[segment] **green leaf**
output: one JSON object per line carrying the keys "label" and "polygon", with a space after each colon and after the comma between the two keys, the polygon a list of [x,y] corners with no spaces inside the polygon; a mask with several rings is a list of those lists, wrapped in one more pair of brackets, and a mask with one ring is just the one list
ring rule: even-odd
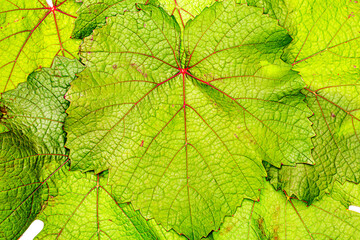
{"label": "green leaf", "polygon": [[[315,147],[312,154],[316,163],[315,167],[300,165],[295,168],[289,167],[283,167],[278,174],[273,170],[270,176],[279,180],[278,184],[291,195],[291,193],[310,203],[317,198],[321,198],[324,193],[331,190],[332,182],[336,180],[343,182],[347,180],[359,183],[360,179],[360,122],[360,22],[360,4],[355,1],[316,1],[308,0],[300,2],[292,1],[287,2],[288,9],[286,14],[287,20],[282,22],[289,30],[294,39],[285,52],[283,58],[293,65],[294,69],[300,73],[307,85],[303,92],[306,96],[306,102],[315,115],[309,119],[314,123],[313,127],[317,135],[313,140]],[[280,10],[272,4],[275,12]],[[269,0],[264,2],[275,3]]]}
{"label": "green leaf", "polygon": [[78,61],[57,57],[52,68],[44,68],[40,71],[30,74],[26,83],[22,83],[15,89],[3,94],[0,103],[2,109],[6,109],[6,113],[0,120],[9,131],[0,134],[1,147],[0,152],[0,224],[1,228],[0,239],[17,239],[26,229],[41,209],[42,205],[42,194],[47,193],[42,190],[46,186],[49,174],[47,170],[63,164],[68,161],[67,153],[64,147],[65,135],[63,128],[63,122],[66,115],[65,110],[69,104],[64,98],[70,82],[75,78],[75,74],[81,71],[83,67]]}
{"label": "green leaf", "polygon": [[130,203],[119,204],[111,194],[111,188],[106,185],[106,173],[95,175],[92,173],[69,172],[65,167],[54,174],[49,188],[49,197],[46,201],[44,210],[38,215],[38,219],[43,220],[45,226],[41,233],[36,237],[39,239],[92,239],[97,238],[133,240],[142,239],[186,240],[173,231],[167,232],[160,226],[156,224],[154,220],[148,221],[143,218],[139,211],[135,211]]}
{"label": "green leaf", "polygon": [[[287,197],[280,191],[276,192],[270,184],[266,184],[261,193],[261,200],[259,203],[245,200],[241,206],[233,217],[227,217],[220,230],[220,231],[212,233],[214,240],[251,239],[354,239],[359,235],[360,223],[360,214],[355,212],[349,211],[339,202],[327,195],[321,200],[308,207],[305,203],[296,199]],[[357,192],[360,192],[359,186],[353,185],[357,187]]]}
{"label": "green leaf", "polygon": [[72,36],[74,38],[82,39],[92,34],[93,30],[106,24],[106,20],[105,22],[106,17],[114,16],[118,14],[122,14],[126,11],[133,10],[136,3],[144,3],[147,1],[141,0],[84,0],[80,8],[77,12],[79,16],[75,22],[75,27],[73,31]]}
{"label": "green leaf", "polygon": [[236,5],[231,1],[223,3],[216,3],[187,24],[182,40],[180,28],[176,21],[161,9],[150,5],[140,5],[141,12],[130,12],[110,18],[103,28],[95,30],[93,35],[85,39],[81,49],[81,57],[88,68],[73,83],[67,97],[71,102],[65,126],[68,135],[67,146],[70,150],[73,170],[78,169],[85,171],[94,170],[98,173],[109,168],[109,181],[114,187],[114,193],[119,201],[132,201],[135,209],[139,209],[146,218],[154,218],[167,229],[172,228],[192,239],[197,239],[218,228],[225,215],[234,213],[236,206],[240,204],[243,198],[257,199],[266,173],[261,160],[265,160],[278,167],[282,164],[311,163],[311,138],[313,133],[307,117],[311,115],[300,92],[304,85],[297,73],[290,70],[291,66],[279,60],[282,50],[291,40],[284,29],[278,26],[276,21],[263,15],[261,9]]}
{"label": "green leaf", "polygon": [[76,17],[74,15],[79,5],[72,0],[65,0],[59,1],[53,10],[48,6],[45,0],[32,1],[16,0],[7,0],[1,2],[0,9],[0,49],[1,53],[0,64],[0,93],[14,88],[21,82],[24,82],[29,74],[35,70],[44,67],[50,67],[55,56],[60,55],[72,58],[76,56],[78,51],[79,41],[70,39],[71,29]]}

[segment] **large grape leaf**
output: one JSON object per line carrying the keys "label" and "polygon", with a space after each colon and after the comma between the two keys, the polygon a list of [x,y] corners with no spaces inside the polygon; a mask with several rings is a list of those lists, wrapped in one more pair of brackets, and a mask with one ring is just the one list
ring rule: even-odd
{"label": "large grape leaf", "polygon": [[287,62],[292,63],[294,70],[299,71],[307,85],[303,92],[307,95],[306,102],[315,115],[309,119],[314,123],[313,127],[317,135],[313,140],[315,148],[312,153],[313,157],[316,162],[315,166],[301,165],[295,167],[284,167],[280,170],[272,169],[269,174],[273,183],[287,191],[289,195],[293,194],[310,203],[315,199],[321,197],[333,184],[333,180],[360,182],[360,117],[359,113],[360,105],[360,49],[360,4],[356,1],[316,1],[312,0],[300,1],[291,0],[287,1],[269,0],[261,1],[247,1],[253,5],[264,6],[265,12],[278,19],[281,25],[288,29],[294,40],[287,49],[283,57]]}
{"label": "large grape leaf", "polygon": [[0,7],[0,92],[12,89],[16,87],[18,83],[25,81],[28,75],[36,69],[43,67],[50,67],[55,56],[59,55],[68,57],[75,58],[77,54],[80,41],[69,39],[74,22],[76,17],[74,15],[79,5],[73,0],[64,0],[54,2],[55,6],[51,7],[43,0],[33,0],[29,1],[23,0],[6,0],[1,2]]}
{"label": "large grape leaf", "polygon": [[36,217],[45,222],[45,227],[36,239],[63,239],[67,240],[78,239],[115,239],[132,240],[144,239],[148,240],[152,239],[157,240],[186,240],[184,236],[180,236],[173,231],[167,232],[153,220],[147,221],[141,216],[139,211],[135,211],[130,203],[118,203],[111,194],[111,189],[106,183],[106,173],[95,175],[93,173],[69,172],[65,167],[58,171],[54,174],[48,188],[48,198],[45,204],[44,210]]}
{"label": "large grape leaf", "polygon": [[30,74],[26,83],[22,83],[16,89],[3,93],[0,105],[3,110],[0,122],[6,126],[8,131],[0,134],[1,147],[0,154],[0,239],[17,239],[33,220],[42,205],[42,194],[45,194],[44,189],[51,174],[47,173],[50,166],[63,166],[68,160],[67,153],[64,147],[65,139],[65,134],[63,130],[63,122],[66,115],[65,111],[69,103],[63,98],[69,86],[70,81],[74,79],[76,73],[80,72],[84,67],[75,60],[68,60],[64,58],[56,57],[52,68],[44,68],[40,71]]}
{"label": "large grape leaf", "polygon": [[263,159],[278,167],[282,164],[293,164],[299,162],[311,163],[310,151],[312,147],[311,140],[313,133],[307,117],[311,114],[303,101],[303,96],[299,92],[304,86],[296,72],[290,70],[291,66],[279,60],[282,50],[291,40],[284,29],[278,26],[276,21],[262,14],[261,9],[237,5],[231,1],[216,3],[186,25],[183,42],[178,23],[162,10],[151,5],[138,5],[143,9],[139,12],[130,12],[110,18],[103,28],[95,30],[93,35],[85,39],[81,49],[81,57],[88,68],[73,82],[67,97],[71,102],[65,127],[68,134],[67,147],[71,149],[72,169],[93,170],[97,173],[110,168],[109,180],[115,187],[117,199],[133,202],[146,218],[154,217],[167,229],[172,228],[192,239],[207,235],[212,229],[217,229],[224,216],[233,213],[243,198],[258,199],[265,171],[262,165]]}
{"label": "large grape leaf", "polygon": [[[316,202],[310,206],[303,202],[285,195],[280,191],[275,191],[271,185],[267,183],[261,194],[261,200],[259,203],[245,200],[241,206],[233,217],[227,217],[220,230],[212,233],[213,240],[252,239],[292,239],[296,240],[313,239],[341,239],[356,240],[360,233],[360,214],[355,212],[350,211],[338,201],[327,195],[321,200]],[[357,193],[360,192],[359,185],[351,184],[357,188]]]}

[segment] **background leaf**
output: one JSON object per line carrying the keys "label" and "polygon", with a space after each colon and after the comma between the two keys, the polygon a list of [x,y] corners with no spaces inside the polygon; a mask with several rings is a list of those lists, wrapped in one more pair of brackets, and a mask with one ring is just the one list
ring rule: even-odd
{"label": "background leaf", "polygon": [[57,57],[52,68],[44,68],[40,71],[33,73],[28,77],[28,81],[19,85],[17,89],[4,93],[0,102],[2,108],[7,110],[0,120],[10,131],[0,134],[1,147],[0,152],[0,224],[1,228],[0,235],[1,239],[17,239],[26,229],[34,219],[37,213],[41,210],[43,195],[47,194],[44,188],[46,188],[49,177],[58,166],[63,166],[68,160],[66,149],[64,148],[65,136],[63,129],[63,122],[66,115],[65,110],[69,103],[64,98],[70,82],[75,78],[75,74],[83,70],[83,66],[78,61]]}
{"label": "background leaf", "polygon": [[167,232],[160,226],[156,224],[154,220],[148,221],[143,218],[139,211],[135,211],[130,203],[119,204],[113,197],[111,193],[110,187],[106,185],[106,173],[95,175],[93,173],[69,172],[65,167],[52,176],[54,184],[49,186],[49,192],[50,198],[47,200],[45,210],[38,215],[38,219],[44,221],[45,225],[44,229],[37,237],[37,239],[93,239],[97,238],[118,239],[148,239],[185,240],[186,238],[178,235],[173,231]]}
{"label": "background leaf", "polygon": [[263,6],[265,12],[278,19],[280,24],[288,29],[294,40],[285,51],[283,59],[292,64],[294,70],[299,72],[307,85],[303,92],[306,96],[306,102],[315,115],[309,119],[314,123],[313,127],[317,135],[313,140],[315,148],[312,153],[316,166],[299,165],[295,168],[291,167],[283,167],[278,173],[273,168],[269,173],[272,182],[286,191],[290,195],[295,195],[309,203],[315,199],[321,198],[326,191],[330,191],[335,180],[342,182],[346,180],[358,183],[360,176],[360,140],[359,136],[360,128],[360,72],[359,68],[360,64],[359,58],[360,54],[360,4],[356,1],[316,1],[312,0],[300,1],[290,0],[290,1],[265,0],[261,1],[247,1],[252,5]]}
{"label": "background leaf", "polygon": [[[355,212],[349,211],[339,202],[327,195],[320,201],[314,202],[314,205],[308,207],[304,202],[286,196],[280,191],[275,191],[271,185],[267,183],[261,193],[261,200],[259,203],[245,200],[241,206],[233,217],[227,217],[219,232],[212,233],[214,240],[227,239],[225,240],[239,239],[239,236],[249,239],[350,239],[356,239],[359,233],[360,214]],[[357,186],[357,193],[359,193],[359,186]]]}

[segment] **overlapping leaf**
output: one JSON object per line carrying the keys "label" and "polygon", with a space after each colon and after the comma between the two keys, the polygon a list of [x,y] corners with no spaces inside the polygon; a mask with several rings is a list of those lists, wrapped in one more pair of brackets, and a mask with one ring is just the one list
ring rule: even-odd
{"label": "overlapping leaf", "polygon": [[306,102],[315,115],[309,119],[314,123],[313,127],[317,135],[313,142],[315,147],[312,154],[316,162],[316,166],[299,165],[295,168],[291,167],[284,167],[277,173],[275,169],[270,172],[273,181],[287,191],[289,195],[294,194],[310,203],[329,188],[334,180],[360,182],[360,114],[360,59],[360,4],[356,1],[287,1],[281,4],[277,4],[278,1],[267,0],[256,4],[265,4],[265,11],[279,19],[280,23],[289,30],[294,39],[283,56],[286,61],[293,64],[295,70],[299,71],[307,85],[303,92],[307,95]]}
{"label": "overlapping leaf", "polygon": [[47,183],[50,170],[64,164],[68,158],[64,147],[65,135],[63,128],[63,122],[66,115],[65,110],[69,103],[63,98],[69,86],[70,81],[74,79],[75,75],[83,69],[82,65],[75,60],[71,61],[60,57],[55,60],[52,68],[45,68],[30,75],[27,82],[19,85],[17,89],[4,93],[0,102],[3,112],[0,121],[7,127],[8,131],[0,134],[1,147],[0,152],[0,224],[1,228],[0,235],[1,239],[17,239],[29,225],[41,209],[42,205],[42,195],[47,193],[43,191]]}
{"label": "overlapping leaf", "polygon": [[96,176],[93,173],[69,172],[65,167],[52,176],[53,181],[49,188],[49,197],[47,200],[45,210],[38,215],[38,219],[44,221],[45,225],[44,229],[36,239],[63,239],[67,240],[72,239],[119,239],[128,240],[132,239],[177,240],[185,240],[186,238],[180,236],[173,231],[167,232],[153,220],[147,221],[140,215],[139,211],[135,211],[130,203],[119,204],[113,197],[110,188],[106,184],[106,174],[103,173]]}
{"label": "overlapping leaf", "polygon": [[0,93],[12,89],[16,87],[18,83],[25,81],[28,75],[36,69],[43,67],[50,67],[55,56],[59,55],[74,58],[77,54],[80,42],[69,38],[72,30],[72,26],[76,18],[74,15],[79,5],[72,0],[53,1],[55,5],[53,9],[47,4],[45,0],[33,0],[29,1],[19,0],[7,0],[0,3]]}
{"label": "overlapping leaf", "polygon": [[[233,217],[227,217],[219,232],[212,233],[214,240],[251,239],[310,239],[358,239],[360,228],[360,214],[355,212],[349,211],[338,201],[327,195],[321,200],[308,207],[304,202],[286,196],[280,191],[275,191],[271,185],[267,183],[261,194],[261,200],[259,203],[245,200],[241,206]],[[360,191],[359,186],[356,186],[358,194]]]}
{"label": "overlapping leaf", "polygon": [[260,9],[236,5],[231,1],[223,3],[216,3],[185,26],[183,42],[179,25],[161,9],[150,5],[141,5],[141,12],[129,12],[108,19],[108,23],[85,40],[81,48],[81,55],[88,68],[73,83],[67,97],[71,102],[66,123],[68,138],[67,147],[71,148],[72,169],[93,170],[97,173],[107,169],[117,197],[121,201],[132,201],[146,218],[155,217],[166,229],[173,228],[192,239],[197,239],[208,234],[213,229],[217,229],[225,214],[232,214],[243,198],[257,199],[265,174],[261,161],[265,160],[278,167],[282,164],[312,163],[310,155],[312,130],[307,118],[310,114],[299,91],[304,87],[303,82],[290,66],[279,60],[282,50],[291,40],[284,29],[280,28],[274,20],[263,15]]}
{"label": "overlapping leaf", "polygon": [[84,0],[81,6],[78,11],[79,16],[75,23],[75,27],[72,34],[72,37],[81,39],[90,35],[91,35],[93,30],[104,25],[106,17],[114,16],[120,14],[122,14],[126,11],[134,9],[136,3],[144,3],[147,1],[141,0]]}
{"label": "overlapping leaf", "polygon": [[81,39],[90,35],[91,35],[93,30],[104,25],[106,17],[118,15],[130,10],[135,10],[136,4],[141,3],[151,4],[162,7],[168,14],[174,15],[180,26],[184,28],[188,20],[192,19],[200,13],[205,7],[209,6],[215,2],[215,0],[190,1],[174,0],[99,0],[84,0],[82,5],[78,11],[79,16],[75,23],[75,29],[73,30],[72,37]]}

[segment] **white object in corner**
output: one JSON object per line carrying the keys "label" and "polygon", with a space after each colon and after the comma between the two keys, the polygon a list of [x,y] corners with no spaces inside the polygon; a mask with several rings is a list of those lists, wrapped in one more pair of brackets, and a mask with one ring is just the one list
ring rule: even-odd
{"label": "white object in corner", "polygon": [[350,207],[349,205],[349,210],[354,211],[360,213],[360,207],[358,206],[351,205]]}
{"label": "white object in corner", "polygon": [[53,3],[52,0],[46,0],[47,4],[51,7],[53,7]]}
{"label": "white object in corner", "polygon": [[[20,236],[19,240],[32,240],[40,233],[44,226],[44,223],[40,220],[36,220],[31,223],[31,224],[21,237]],[[48,0],[50,1],[52,0]]]}

